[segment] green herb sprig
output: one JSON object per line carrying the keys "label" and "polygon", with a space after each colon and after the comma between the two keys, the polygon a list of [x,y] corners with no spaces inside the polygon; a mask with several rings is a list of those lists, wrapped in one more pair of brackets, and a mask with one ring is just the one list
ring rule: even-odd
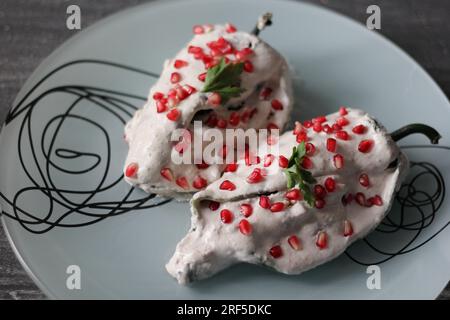
{"label": "green herb sprig", "polygon": [[301,164],[303,160],[306,155],[306,147],[305,142],[301,142],[298,146],[293,148],[293,151],[288,164],[288,168],[284,169],[287,179],[287,187],[290,189],[298,185],[303,195],[304,199],[311,207],[314,205],[315,199],[313,192],[311,190],[311,185],[316,183],[316,179],[312,176],[311,172],[306,170],[302,168]]}
{"label": "green herb sprig", "polygon": [[221,97],[223,104],[231,98],[239,96],[244,90],[240,86],[240,76],[243,71],[244,62],[238,62],[237,63],[231,62],[226,62],[223,57],[218,64],[208,70],[206,76],[205,81],[205,85],[202,92],[214,92],[218,93]]}

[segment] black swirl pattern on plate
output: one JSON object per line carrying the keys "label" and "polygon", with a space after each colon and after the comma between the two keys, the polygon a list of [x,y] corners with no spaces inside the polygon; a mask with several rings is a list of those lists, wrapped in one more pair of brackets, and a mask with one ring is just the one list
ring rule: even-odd
{"label": "black swirl pattern on plate", "polygon": [[[380,264],[390,260],[397,256],[409,253],[425,245],[438,235],[450,225],[448,215],[437,222],[438,216],[446,195],[446,188],[443,176],[439,169],[433,164],[426,162],[411,162],[411,167],[409,175],[396,194],[393,208],[376,229],[364,239],[348,249],[345,254],[353,261],[364,266]],[[419,145],[415,146],[403,146],[402,149],[439,149],[445,151],[450,151],[450,147],[444,146]],[[432,232],[426,232],[430,226],[435,227],[436,222],[440,226]]]}
{"label": "black swirl pattern on plate", "polygon": [[[24,228],[30,232],[38,234],[46,233],[56,227],[71,228],[86,226],[102,221],[110,217],[163,205],[172,200],[158,197],[154,194],[145,194],[128,185],[119,199],[110,200],[107,192],[124,184],[121,170],[117,173],[111,169],[111,148],[118,143],[101,121],[73,112],[81,103],[89,103],[118,121],[122,127],[147,98],[137,94],[93,86],[79,85],[64,85],[51,87],[31,99],[36,90],[56,73],[69,67],[83,65],[93,65],[116,69],[156,79],[158,74],[112,62],[97,60],[78,60],[63,64],[52,71],[36,83],[10,111],[5,122],[6,127],[16,122],[20,127],[17,144],[20,166],[31,184],[19,190],[10,198],[0,191],[0,196],[9,207],[10,211],[3,207],[3,215],[17,221]],[[373,233],[358,244],[365,246],[362,255],[350,247],[345,254],[353,261],[363,265],[380,264],[400,255],[409,253],[429,242],[449,225],[450,221],[440,222],[441,226],[432,235],[425,230],[434,222],[445,197],[445,182],[439,169],[431,163],[415,162],[408,178],[396,195],[395,207]],[[62,126],[72,120],[94,128],[103,136],[107,152],[84,151],[58,146],[57,140]],[[41,135],[35,136],[33,129],[33,117],[42,101],[55,93],[67,95],[69,103],[61,113],[55,115],[45,123]],[[79,190],[59,187],[50,173],[54,171],[75,176],[89,174],[103,166],[103,170],[96,185]],[[48,206],[46,213],[36,214],[36,210],[27,209],[20,205],[20,198],[37,192],[46,199]],[[382,247],[390,238],[401,233],[403,237],[395,240],[399,246],[395,249]],[[74,159],[87,161],[85,168],[75,168],[64,164]],[[423,190],[422,181],[425,177],[432,180],[433,190]],[[450,147],[432,146],[406,146],[405,148],[438,148],[450,151]],[[32,159],[24,159],[24,151],[26,147],[30,148]],[[104,195],[107,200],[99,201],[98,195]],[[44,155],[44,161],[39,161],[38,154]],[[36,167],[33,174],[29,163]],[[76,201],[73,196],[80,197]],[[377,237],[376,241],[371,239]]]}
{"label": "black swirl pattern on plate", "polygon": [[[124,184],[122,172],[111,171],[112,149],[116,143],[121,143],[116,135],[112,136],[100,118],[96,119],[85,116],[73,110],[89,103],[89,107],[98,108],[98,112],[104,116],[116,119],[121,133],[123,126],[137,108],[141,107],[146,97],[135,94],[91,86],[69,85],[56,86],[46,90],[31,99],[28,98],[47,80],[61,70],[76,65],[93,64],[139,74],[152,78],[158,78],[158,75],[150,72],[111,62],[94,60],[80,60],[67,63],[53,70],[34,85],[10,111],[5,122],[6,127],[17,121],[20,126],[17,138],[17,150],[20,166],[31,185],[18,190],[11,199],[1,192],[0,195],[12,210],[3,209],[3,215],[18,221],[25,229],[33,233],[45,233],[56,227],[72,228],[90,225],[111,217],[138,210],[146,209],[166,204],[170,199],[158,197],[154,194],[145,194],[128,185],[123,190],[123,196],[112,201],[98,201],[101,197],[108,198],[108,192]],[[103,136],[106,152],[92,151],[88,152],[58,146],[57,140],[62,128],[69,121],[75,121],[87,130],[95,130],[97,136]],[[58,186],[54,178],[55,172],[72,176],[89,175],[96,171],[100,171],[96,183],[81,190]],[[55,94],[63,94],[68,105],[61,108],[61,113],[55,114],[43,124],[33,118],[40,108],[44,107],[44,101]],[[37,191],[48,202],[47,211],[36,214],[37,208],[33,210],[27,209],[20,205],[20,198],[30,196],[35,196]],[[82,160],[88,164],[83,168],[72,168],[70,160]],[[35,128],[40,125],[45,126],[37,137]],[[39,155],[42,155],[44,159],[40,161]],[[24,154],[31,154],[31,159]],[[76,220],[71,216],[77,214]]]}

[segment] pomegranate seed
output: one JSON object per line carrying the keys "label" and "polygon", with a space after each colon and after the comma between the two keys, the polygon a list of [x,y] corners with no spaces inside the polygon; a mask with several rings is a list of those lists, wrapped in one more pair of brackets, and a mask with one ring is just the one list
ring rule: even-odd
{"label": "pomegranate seed", "polygon": [[283,110],[283,106],[279,99],[274,99],[271,101],[271,105],[274,110]]}
{"label": "pomegranate seed", "polygon": [[195,54],[197,54],[203,52],[203,49],[202,48],[197,46],[192,46],[192,45],[188,47],[188,53]]}
{"label": "pomegranate seed", "polygon": [[226,26],[226,32],[231,33],[233,33],[237,31],[237,29],[233,24],[229,23],[227,23]]}
{"label": "pomegranate seed", "polygon": [[201,59],[204,64],[206,69],[208,69],[216,65],[216,62],[213,56],[204,54]]}
{"label": "pomegranate seed", "polygon": [[212,48],[211,51],[211,55],[214,57],[221,57],[223,54],[221,50],[216,48]]}
{"label": "pomegranate seed", "polygon": [[189,185],[187,179],[184,177],[180,177],[176,179],[176,184],[182,188],[184,189],[188,189],[189,187]]}
{"label": "pomegranate seed", "polygon": [[188,96],[189,98],[189,94],[183,87],[179,87],[176,89],[177,97],[179,100],[183,100],[187,98]]}
{"label": "pomegranate seed", "polygon": [[348,140],[349,138],[349,136],[347,132],[343,130],[339,131],[335,133],[336,138],[340,139],[341,140]]}
{"label": "pomegranate seed", "polygon": [[246,55],[245,53],[241,51],[238,51],[235,53],[236,61],[244,61],[242,60],[246,59]]}
{"label": "pomegranate seed", "polygon": [[334,152],[332,153],[336,152],[336,148],[337,144],[336,140],[332,138],[328,138],[326,142],[326,147],[329,152]]}
{"label": "pomegranate seed", "polygon": [[331,128],[328,124],[324,124],[322,127],[322,129],[325,133],[329,134],[333,133],[333,131],[332,126]]}
{"label": "pomegranate seed", "polygon": [[[227,43],[229,44],[227,44],[222,48],[222,52],[225,54],[232,54],[236,51],[235,50],[231,45],[231,44]],[[226,56],[225,58],[225,62],[228,63],[230,61]]]}
{"label": "pomegranate seed", "polygon": [[337,169],[341,169],[344,165],[344,157],[340,154],[336,154],[336,156],[335,154],[333,158],[334,164],[334,165]]}
{"label": "pomegranate seed", "polygon": [[179,102],[179,100],[176,96],[172,96],[168,98],[168,103],[167,101],[168,107],[173,108],[177,106]]}
{"label": "pomegranate seed", "polygon": [[249,48],[250,47],[246,47],[241,50],[241,51],[244,55],[248,56],[254,54],[254,53],[253,49]]}
{"label": "pomegranate seed", "polygon": [[270,96],[273,90],[271,88],[267,87],[266,87],[264,88],[260,91],[260,92],[259,96],[261,100],[268,100],[268,99]]}
{"label": "pomegranate seed", "polygon": [[226,158],[228,150],[228,148],[226,144],[223,145],[221,150],[219,150],[219,155],[224,159]]}
{"label": "pomegranate seed", "polygon": [[155,92],[153,95],[153,99],[155,100],[159,100],[163,98],[164,96],[164,94],[160,92]]}
{"label": "pomegranate seed", "polygon": [[270,131],[275,130],[279,130],[279,128],[276,124],[272,123],[269,123],[267,127],[268,130]]}
{"label": "pomegranate seed", "polygon": [[314,123],[312,128],[313,128],[314,131],[318,133],[322,131],[323,128],[321,123],[319,122],[315,122],[317,123]]}
{"label": "pomegranate seed", "polygon": [[336,123],[335,122],[332,126],[333,131],[337,131],[335,132],[342,130],[342,127],[340,126]]}
{"label": "pomegranate seed", "polygon": [[285,196],[288,200],[292,201],[296,201],[301,199],[301,194],[299,189],[291,189],[291,190],[287,192]]}
{"label": "pomegranate seed", "polygon": [[173,180],[173,176],[172,171],[168,168],[165,168],[161,169],[160,173],[163,178],[169,181],[172,181]]}
{"label": "pomegranate seed", "polygon": [[203,160],[201,164],[196,164],[196,167],[201,170],[207,169],[209,166],[210,165],[205,162]]}
{"label": "pomegranate seed", "polygon": [[307,141],[308,137],[307,138],[307,133],[303,131],[301,132],[296,136],[296,140],[298,143],[305,142]]}
{"label": "pomegranate seed", "polygon": [[232,112],[230,115],[229,122],[232,126],[236,126],[238,125],[240,121],[240,117],[239,113],[235,112]]}
{"label": "pomegranate seed", "polygon": [[209,209],[213,211],[215,211],[219,208],[220,204],[219,202],[213,201],[211,200],[209,203]]}
{"label": "pomegranate seed", "polygon": [[272,257],[276,259],[281,257],[283,254],[282,248],[278,245],[271,248],[270,247],[269,253]]}
{"label": "pomegranate seed", "polygon": [[188,65],[188,62],[183,60],[177,59],[176,61],[175,59],[174,66],[177,70],[178,69],[185,67]]}
{"label": "pomegranate seed", "polygon": [[319,116],[317,117],[312,119],[312,122],[315,123],[323,123],[327,121],[326,117],[324,116]]}
{"label": "pomegranate seed", "polygon": [[325,187],[328,192],[332,192],[335,191],[336,185],[336,183],[334,179],[330,177],[328,177],[325,181],[324,183]]}
{"label": "pomegranate seed", "polygon": [[253,211],[253,209],[251,205],[249,204],[241,204],[240,207],[240,212],[246,217],[248,217],[252,215]]}
{"label": "pomegranate seed", "polygon": [[227,209],[224,209],[220,211],[220,213],[221,221],[226,224],[228,224],[232,222],[234,217],[232,212],[231,211]]}
{"label": "pomegranate seed", "polygon": [[353,227],[350,221],[346,220],[344,220],[344,231],[343,233],[345,237],[351,236],[353,233]]}
{"label": "pomegranate seed", "polygon": [[161,113],[166,111],[167,109],[167,105],[160,100],[156,102],[156,105],[157,113]]}
{"label": "pomegranate seed", "polygon": [[224,170],[224,172],[235,172],[237,169],[238,165],[235,163],[229,163],[231,164],[227,164]]}
{"label": "pomegranate seed", "polygon": [[296,120],[295,125],[293,130],[293,134],[296,135],[300,134],[301,132],[305,132],[305,131],[301,123],[297,121]]}
{"label": "pomegranate seed", "polygon": [[363,173],[359,176],[359,183],[364,187],[368,187],[370,184],[369,178],[367,174]]}
{"label": "pomegranate seed", "polygon": [[297,250],[295,251],[301,250],[301,243],[298,237],[294,235],[293,235],[288,238],[288,242],[292,249]]}
{"label": "pomegranate seed", "polygon": [[203,82],[204,82],[206,78],[206,74],[208,73],[204,72],[206,73],[202,73],[198,75],[198,80],[202,81]]}
{"label": "pomegranate seed", "polygon": [[306,147],[306,155],[309,156],[313,156],[316,150],[315,145],[311,143],[307,143],[305,147]]}
{"label": "pomegranate seed", "polygon": [[349,193],[345,195],[344,194],[341,200],[343,205],[346,206],[352,202],[353,198],[352,194],[350,193]]}
{"label": "pomegranate seed", "polygon": [[133,162],[134,163],[130,163],[126,168],[125,172],[125,176],[129,178],[135,178],[137,174],[138,168],[139,168],[138,164]]}
{"label": "pomegranate seed", "polygon": [[321,199],[325,198],[327,192],[326,191],[326,190],[322,185],[318,184],[314,186],[314,193],[316,197],[317,198]]}
{"label": "pomegranate seed", "polygon": [[177,109],[171,109],[166,115],[167,118],[172,121],[177,121],[180,115],[180,111]]}
{"label": "pomegranate seed", "polygon": [[324,199],[316,199],[315,202],[315,208],[320,209],[322,209],[325,205],[326,203]]}
{"label": "pomegranate seed", "polygon": [[270,145],[274,145],[278,142],[278,138],[276,136],[270,135],[267,138],[267,144]]}
{"label": "pomegranate seed", "polygon": [[337,119],[336,122],[339,126],[343,127],[349,124],[349,120],[348,119],[344,117],[341,117]]}
{"label": "pomegranate seed", "polygon": [[223,37],[219,37],[218,41],[217,39],[217,43],[220,47],[224,47],[230,43],[224,38]]}
{"label": "pomegranate seed", "polygon": [[203,51],[201,51],[197,53],[194,53],[193,57],[195,57],[193,58],[197,60],[201,60],[203,59],[205,55]]}
{"label": "pomegranate seed", "polygon": [[289,160],[285,157],[281,155],[279,157],[279,166],[282,168],[287,168],[288,166]]}
{"label": "pomegranate seed", "polygon": [[252,173],[247,177],[246,181],[251,184],[258,183],[262,181],[264,179],[259,168],[255,168]]}
{"label": "pomegranate seed", "polygon": [[227,122],[228,124],[227,120],[223,119],[218,119],[217,123],[217,127],[223,129],[225,129],[227,126]]}
{"label": "pomegranate seed", "polygon": [[359,143],[358,148],[359,151],[363,153],[367,153],[371,151],[374,144],[374,141],[370,139],[368,140],[363,140]]}
{"label": "pomegranate seed", "polygon": [[213,106],[217,106],[220,105],[222,99],[219,93],[213,92],[208,98],[208,103]]}
{"label": "pomegranate seed", "polygon": [[365,206],[368,207],[372,207],[374,204],[374,197],[371,197],[367,199],[366,200]]}
{"label": "pomegranate seed", "polygon": [[269,209],[271,205],[270,204],[270,199],[266,196],[262,195],[261,197],[260,195],[259,204],[260,206],[265,209]]}
{"label": "pomegranate seed", "polygon": [[327,247],[328,237],[326,232],[324,231],[320,231],[317,235],[316,243],[317,247],[321,249],[325,249]]}
{"label": "pomegranate seed", "polygon": [[209,127],[213,127],[212,128],[216,126],[218,122],[217,116],[214,114],[210,114],[206,121],[206,123]]}
{"label": "pomegranate seed", "polygon": [[360,192],[359,192],[355,194],[355,201],[361,206],[365,206],[366,204],[366,199],[364,194]]}
{"label": "pomegranate seed", "polygon": [[198,176],[194,179],[193,183],[193,187],[197,189],[201,189],[207,186],[207,180],[201,177],[202,176]]}
{"label": "pomegranate seed", "polygon": [[199,25],[194,25],[193,28],[193,33],[199,35],[197,34],[202,34],[204,33],[204,29],[203,26]]}
{"label": "pomegranate seed", "polygon": [[366,131],[366,126],[365,126],[361,124],[359,125],[358,125],[354,127],[353,126],[352,132],[356,134],[364,134]]}
{"label": "pomegranate seed", "polygon": [[254,67],[252,63],[248,60],[244,62],[244,66],[243,67],[244,71],[245,71],[250,73],[254,71]]}
{"label": "pomegranate seed", "polygon": [[276,202],[272,204],[271,203],[270,210],[272,212],[279,212],[284,210],[285,206],[283,202]]}
{"label": "pomegranate seed", "polygon": [[237,60],[241,61],[243,60],[250,55],[252,55],[254,52],[251,48],[247,47],[241,50],[236,52],[235,55]]}
{"label": "pomegranate seed", "polygon": [[170,79],[171,83],[176,84],[174,83],[178,83],[181,79],[181,75],[177,72],[173,72],[171,75]]}
{"label": "pomegranate seed", "polygon": [[236,188],[235,184],[228,180],[224,180],[220,185],[219,188],[222,190],[232,191],[236,189]]}
{"label": "pomegranate seed", "polygon": [[250,235],[252,232],[252,227],[248,220],[244,219],[242,219],[239,223],[239,228],[240,232],[244,235]]}
{"label": "pomegranate seed", "polygon": [[306,157],[304,157],[302,162],[301,164],[303,168],[307,169],[311,169],[313,166],[313,164],[310,158]]}
{"label": "pomegranate seed", "polygon": [[183,89],[190,95],[195,93],[196,91],[197,93],[197,89],[196,88],[186,84],[186,85],[183,86]]}
{"label": "pomegranate seed", "polygon": [[342,117],[343,116],[348,114],[348,112],[345,107],[341,106],[339,109],[339,113]]}
{"label": "pomegranate seed", "polygon": [[249,120],[250,116],[250,112],[247,110],[246,110],[242,112],[241,116],[241,120],[243,123],[247,123]]}
{"label": "pomegranate seed", "polygon": [[264,159],[264,167],[269,167],[272,163],[275,157],[271,154],[267,154]]}
{"label": "pomegranate seed", "polygon": [[185,150],[188,147],[186,142],[183,141],[178,143],[174,146],[174,148],[178,153],[183,154]]}
{"label": "pomegranate seed", "polygon": [[303,122],[303,126],[307,128],[311,128],[313,125],[312,121],[308,120],[307,120]]}
{"label": "pomegranate seed", "polygon": [[372,203],[377,206],[381,206],[383,205],[383,201],[381,197],[379,195],[375,195],[373,198]]}
{"label": "pomegranate seed", "polygon": [[176,97],[177,93],[177,91],[173,88],[174,89],[170,89],[168,92],[168,97]]}
{"label": "pomegranate seed", "polygon": [[[247,149],[244,154],[245,164],[247,166],[251,166],[252,164],[256,164],[260,163],[261,159],[253,154]],[[258,170],[260,169],[256,169],[254,170]]]}

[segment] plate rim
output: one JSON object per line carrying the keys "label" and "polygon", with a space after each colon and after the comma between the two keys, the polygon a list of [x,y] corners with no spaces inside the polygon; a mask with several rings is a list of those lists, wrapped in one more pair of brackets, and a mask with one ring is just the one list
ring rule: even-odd
{"label": "plate rim", "polygon": [[[55,56],[78,39],[93,30],[100,27],[111,20],[117,19],[132,13],[138,10],[171,5],[182,2],[182,0],[160,0],[156,1],[143,3],[119,10],[104,17],[68,38],[54,49],[51,53],[40,62],[27,78],[16,95],[11,106],[7,110],[7,114],[17,102],[18,98],[21,96],[25,86],[33,84],[33,78]],[[279,2],[289,3],[292,5],[306,6],[335,16],[347,23],[353,24],[355,28],[363,29],[386,45],[392,49],[404,59],[416,66],[418,71],[422,73],[435,88],[441,99],[447,103],[447,106],[450,110],[450,99],[441,87],[422,65],[415,60],[409,53],[404,50],[392,40],[386,36],[376,31],[366,30],[364,24],[357,20],[340,12],[334,10],[314,3],[307,3],[294,0],[269,0],[272,2],[278,1]],[[0,204],[0,220],[6,237],[16,257],[26,273],[34,283],[49,299],[54,300],[62,299],[56,295],[43,283],[22,254],[14,241],[6,222],[5,215],[2,215],[2,209]],[[0,141],[3,136],[6,125],[3,122],[0,132]],[[441,288],[438,294],[434,299],[436,299],[447,285],[446,282]],[[192,2],[201,2],[205,0],[189,0]],[[214,0],[217,2],[225,2],[228,0]]]}

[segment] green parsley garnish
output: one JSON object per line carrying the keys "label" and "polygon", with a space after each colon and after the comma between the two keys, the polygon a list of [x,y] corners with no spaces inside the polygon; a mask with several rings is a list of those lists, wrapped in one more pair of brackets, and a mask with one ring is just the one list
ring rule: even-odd
{"label": "green parsley garnish", "polygon": [[226,62],[223,57],[218,64],[208,70],[206,76],[205,81],[205,85],[202,92],[215,92],[219,94],[222,99],[222,103],[224,103],[230,99],[230,98],[239,96],[244,90],[240,86],[240,76],[243,71],[244,62],[232,63],[234,62]]}
{"label": "green parsley garnish", "polygon": [[293,152],[289,160],[288,168],[284,169],[287,179],[287,187],[290,189],[298,185],[303,195],[304,199],[310,207],[314,206],[315,197],[311,190],[311,185],[316,183],[315,179],[310,172],[302,168],[301,165],[303,159],[306,155],[306,149],[305,142],[301,142],[298,146],[293,148]]}

